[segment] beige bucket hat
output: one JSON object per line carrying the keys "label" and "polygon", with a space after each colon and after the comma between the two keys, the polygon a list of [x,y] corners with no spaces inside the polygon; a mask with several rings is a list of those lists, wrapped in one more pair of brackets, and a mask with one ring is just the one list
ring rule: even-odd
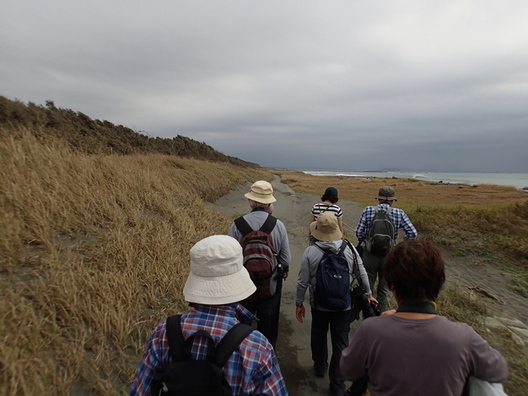
{"label": "beige bucket hat", "polygon": [[310,224],[310,231],[313,236],[317,239],[321,241],[331,241],[338,240],[342,238],[342,233],[339,228],[337,218],[333,212],[323,212],[318,216],[317,220]]}
{"label": "beige bucket hat", "polygon": [[270,183],[266,181],[262,181],[257,181],[251,186],[251,190],[243,196],[247,198],[260,203],[267,204],[271,204],[277,201],[273,195],[273,189]]}
{"label": "beige bucket hat", "polygon": [[236,239],[226,235],[213,235],[198,242],[190,249],[190,267],[191,271],[184,287],[183,292],[186,301],[200,304],[213,305],[229,304],[244,300],[255,292],[256,288],[243,264],[243,257],[241,245]]}

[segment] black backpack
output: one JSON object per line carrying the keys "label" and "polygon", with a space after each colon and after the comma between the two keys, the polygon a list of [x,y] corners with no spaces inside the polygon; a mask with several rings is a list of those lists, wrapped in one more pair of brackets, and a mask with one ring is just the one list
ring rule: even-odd
{"label": "black backpack", "polygon": [[317,245],[314,245],[324,252],[317,269],[316,280],[314,288],[314,298],[317,305],[323,308],[336,311],[344,310],[351,305],[351,275],[349,269],[349,264],[344,252],[347,246],[344,240],[337,254],[329,249],[324,249]]}
{"label": "black backpack", "polygon": [[394,234],[395,236],[395,229],[394,224],[388,215],[392,209],[386,210],[376,208],[376,213],[370,226],[369,229],[366,241],[366,249],[373,254],[379,256],[385,256],[395,243]]}
{"label": "black backpack", "polygon": [[[217,396],[232,395],[232,391],[224,375],[223,366],[237,347],[254,330],[251,326],[240,323],[231,328],[216,346],[210,334],[205,330],[199,330],[184,340],[181,328],[181,315],[175,315],[167,318],[166,328],[170,354],[172,358],[172,362],[160,370],[153,379],[151,387],[151,395],[184,396],[195,396],[204,395]],[[191,356],[191,350],[196,336],[202,336],[207,338],[207,358],[203,360],[193,360]]]}
{"label": "black backpack", "polygon": [[277,279],[275,273],[277,266],[276,252],[270,235],[278,220],[269,214],[267,219],[259,230],[253,230],[244,218],[240,217],[235,220],[235,225],[243,236],[241,243],[244,258],[243,262],[251,277],[257,289],[247,300],[263,300],[271,298],[275,293],[277,285]]}

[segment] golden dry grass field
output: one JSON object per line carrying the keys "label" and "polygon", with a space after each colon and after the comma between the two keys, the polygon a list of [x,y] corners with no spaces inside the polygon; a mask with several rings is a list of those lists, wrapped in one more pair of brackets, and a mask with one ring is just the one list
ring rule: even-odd
{"label": "golden dry grass field", "polygon": [[25,129],[11,130],[1,129],[0,134],[0,254],[0,390],[1,395],[78,395],[89,394],[114,395],[126,392],[152,329],[169,309],[183,311],[186,307],[181,292],[188,273],[188,251],[195,242],[207,236],[226,231],[227,219],[207,208],[205,202],[219,197],[240,183],[270,176],[260,171],[204,161],[157,155],[84,155],[74,151],[61,141],[51,138],[41,141]]}

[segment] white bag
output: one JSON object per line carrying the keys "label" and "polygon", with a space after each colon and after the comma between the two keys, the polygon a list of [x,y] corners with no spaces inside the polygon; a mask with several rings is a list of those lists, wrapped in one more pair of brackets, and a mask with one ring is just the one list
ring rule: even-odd
{"label": "white bag", "polygon": [[472,377],[469,377],[469,396],[507,396],[503,389],[502,383],[492,383]]}

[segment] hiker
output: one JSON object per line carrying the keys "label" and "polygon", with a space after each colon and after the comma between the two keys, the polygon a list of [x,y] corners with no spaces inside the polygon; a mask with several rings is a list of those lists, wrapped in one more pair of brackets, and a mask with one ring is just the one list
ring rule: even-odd
{"label": "hiker", "polygon": [[341,232],[343,233],[343,213],[340,207],[335,204],[339,201],[338,194],[338,190],[334,187],[328,187],[325,191],[321,198],[321,202],[314,205],[311,210],[310,224],[317,220],[318,215],[327,211],[334,213],[338,220],[338,225]]}
{"label": "hiker", "polygon": [[368,389],[372,396],[426,395],[430,396],[461,395],[466,381],[470,375],[489,382],[503,383],[508,375],[507,361],[467,324],[453,322],[437,314],[435,301],[445,281],[444,262],[438,249],[429,242],[418,240],[404,240],[392,248],[387,255],[385,273],[387,283],[398,304],[398,309],[385,312],[382,316],[369,319],[363,322],[353,337],[349,345],[343,352],[340,364],[341,371],[345,379],[355,381],[368,379]]}
{"label": "hiker", "polygon": [[[201,240],[190,249],[190,272],[183,290],[183,295],[193,309],[181,316],[181,327],[185,340],[198,330],[205,330],[210,333],[216,345],[229,330],[239,322],[249,324],[258,320],[238,302],[255,292],[255,287],[243,265],[242,249],[239,243],[231,237],[224,235],[214,235]],[[255,330],[245,338],[230,356],[223,368],[224,375],[234,395],[284,395],[288,394],[273,347],[262,334]],[[169,351],[166,324],[166,320],[162,320],[154,329],[136,375],[130,395],[151,395],[151,384],[155,375],[172,361]],[[197,337],[191,353],[193,359],[206,359],[205,346],[201,340],[205,337]]]}
{"label": "hiker", "polygon": [[[254,296],[241,302],[244,306],[258,318],[258,328],[268,339],[275,348],[277,341],[281,298],[282,282],[288,277],[289,267],[291,256],[287,232],[283,223],[272,216],[273,204],[276,200],[273,194],[273,189],[270,183],[266,181],[256,181],[251,187],[250,191],[244,195],[248,200],[251,212],[241,217],[252,230],[259,230],[269,218],[276,222],[273,228],[269,233],[276,256],[273,265],[271,278],[269,278],[272,296],[268,298],[260,298]],[[237,218],[227,233],[242,243],[245,235],[237,225]]]}
{"label": "hiker", "polygon": [[[343,395],[346,389],[344,380],[339,371],[339,361],[342,351],[348,344],[348,336],[353,315],[350,292],[352,281],[351,275],[353,271],[354,255],[357,256],[360,271],[369,301],[375,301],[368,285],[368,277],[355,248],[342,239],[342,233],[339,229],[337,219],[332,212],[326,212],[319,215],[317,221],[311,223],[310,229],[314,243],[306,248],[304,252],[298,277],[296,297],[296,317],[300,324],[304,322],[305,314],[304,299],[307,287],[309,290],[309,300],[312,318],[311,327],[311,349],[316,377],[324,377],[328,369],[330,384],[329,388],[332,395]],[[321,261],[327,250],[334,253],[342,252],[344,256],[345,273],[339,274],[333,278],[344,281],[344,288],[336,298],[344,300],[338,304],[333,301],[322,301],[327,297],[333,296],[330,290],[323,289],[318,281],[320,266],[324,265]],[[327,333],[330,326],[332,353],[329,368],[328,363]],[[331,309],[334,305],[337,309]]]}
{"label": "hiker", "polygon": [[377,254],[379,253],[369,251],[368,237],[370,229],[377,212],[386,210],[388,218],[392,221],[393,233],[390,238],[394,241],[397,239],[399,228],[405,231],[404,239],[412,239],[417,238],[417,232],[406,213],[402,209],[396,208],[392,208],[393,202],[397,201],[395,189],[389,186],[380,187],[377,198],[378,202],[378,206],[367,206],[363,210],[356,228],[355,233],[360,245],[366,242],[366,246],[362,251],[362,259],[369,278],[371,290],[373,290],[377,278],[378,284],[376,292],[376,297],[379,302],[381,311],[386,311],[388,307],[387,296],[388,298],[388,290],[384,275],[385,261],[385,253]]}

